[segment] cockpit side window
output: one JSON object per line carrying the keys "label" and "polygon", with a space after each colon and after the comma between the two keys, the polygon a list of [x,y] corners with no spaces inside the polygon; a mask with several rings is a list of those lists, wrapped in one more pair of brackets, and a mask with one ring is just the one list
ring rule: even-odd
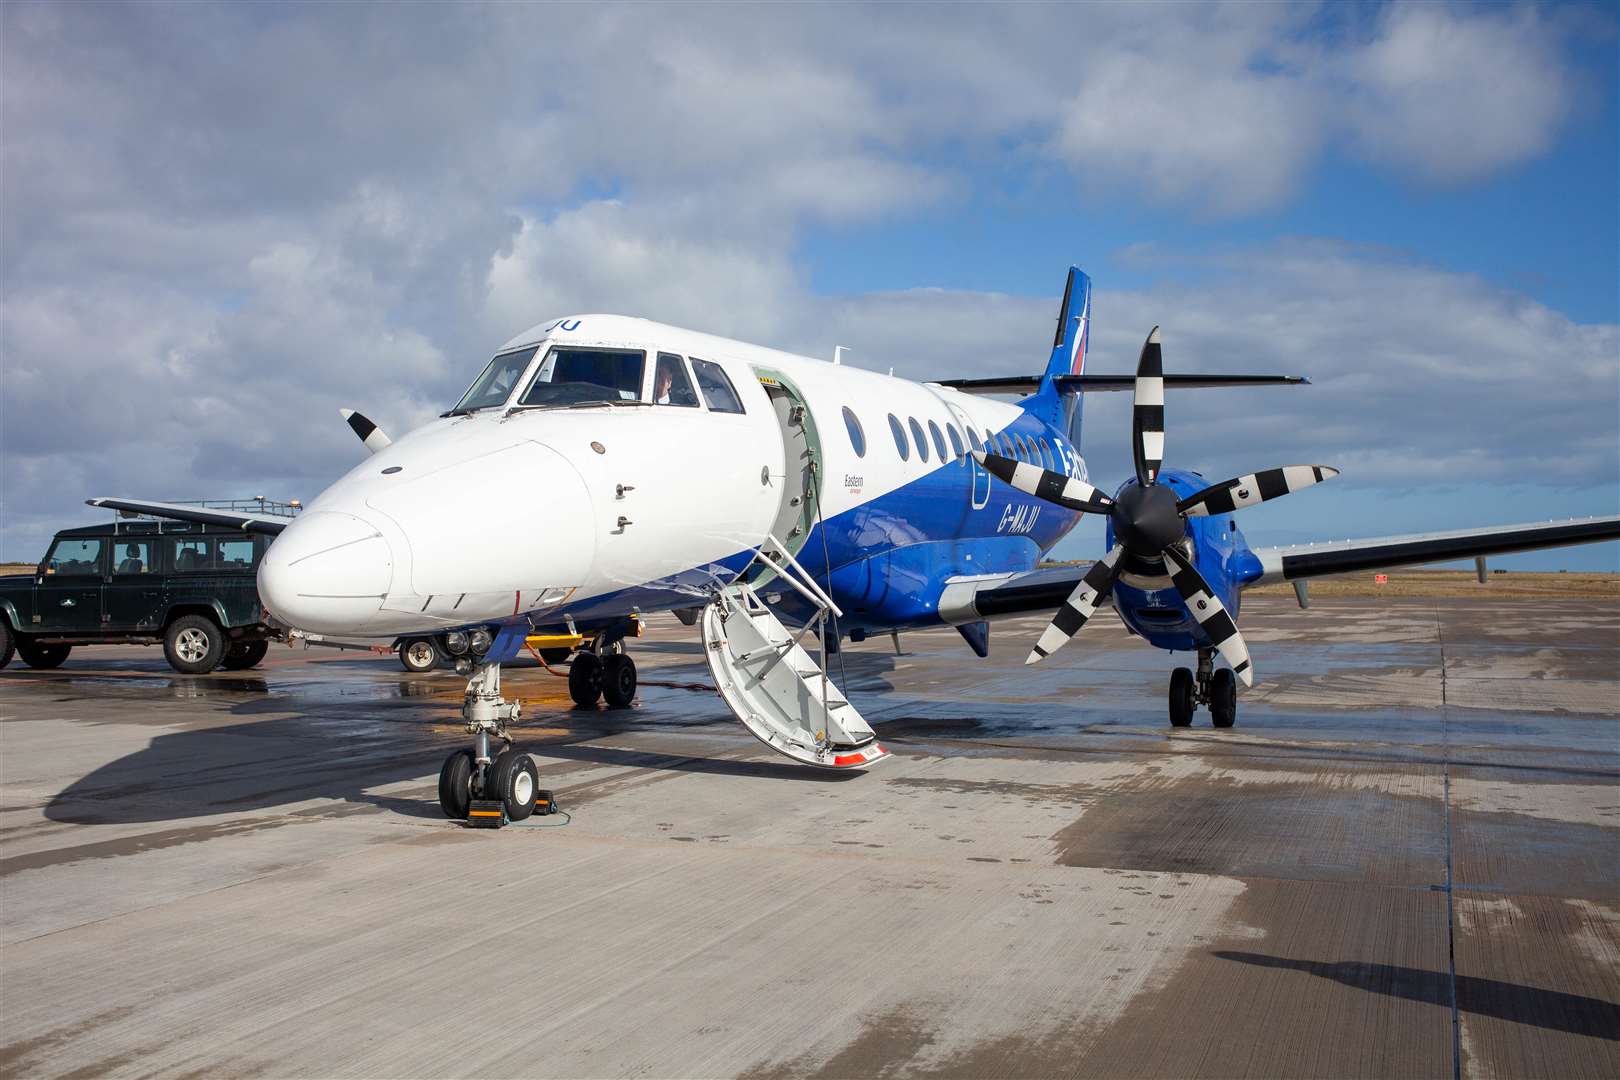
{"label": "cockpit side window", "polygon": [[480,409],[498,407],[505,404],[540,346],[531,346],[517,351],[500,354],[493,358],[469,390],[448,415],[465,413]]}
{"label": "cockpit side window", "polygon": [[667,405],[687,407],[697,407],[699,403],[686,372],[685,365],[681,357],[674,354],[659,352],[654,377],[652,400],[655,405]]}
{"label": "cockpit side window", "polygon": [[695,377],[710,412],[742,414],[745,410],[729,378],[719,364],[693,357],[692,362]]}
{"label": "cockpit side window", "polygon": [[640,401],[646,354],[640,350],[623,350],[600,348],[557,346],[549,352],[520,402],[522,406],[562,406],[630,402]]}

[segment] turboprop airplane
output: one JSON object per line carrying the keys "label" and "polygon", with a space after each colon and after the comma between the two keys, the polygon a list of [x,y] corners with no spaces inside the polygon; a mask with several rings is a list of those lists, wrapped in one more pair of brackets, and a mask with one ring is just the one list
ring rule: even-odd
{"label": "turboprop airplane", "polygon": [[[624,643],[637,614],[671,609],[698,627],[720,696],[754,736],[800,764],[838,770],[863,770],[887,756],[870,727],[824,672],[827,653],[874,634],[953,625],[976,655],[986,657],[991,620],[1055,611],[1027,662],[1053,655],[1107,602],[1131,633],[1159,648],[1197,657],[1170,675],[1169,721],[1180,728],[1205,704],[1217,728],[1234,724],[1238,681],[1251,685],[1256,667],[1235,622],[1245,587],[1291,580],[1305,605],[1304,582],[1313,575],[1460,559],[1498,554],[1620,538],[1620,517],[1252,550],[1237,527],[1236,511],[1336,476],[1327,465],[1284,466],[1210,484],[1196,472],[1165,468],[1165,389],[1303,384],[1296,376],[1164,374],[1159,330],[1147,336],[1134,376],[1087,373],[1091,281],[1071,267],[1046,370],[1031,376],[920,383],[633,318],[585,313],[538,324],[503,345],[453,409],[396,441],[350,409],[343,414],[371,454],[291,520],[129,499],[90,499],[91,505],[275,533],[257,576],[264,607],[284,625],[333,637],[431,637],[469,678],[462,713],[474,746],[451,753],[440,773],[439,800],[448,817],[466,817],[473,800],[497,802],[511,821],[532,813],[538,788],[535,766],[511,739],[521,705],[501,697],[500,671],[537,629],[590,635],[569,668],[570,694],[582,706],[630,704],[637,675]],[[1107,495],[1092,485],[1079,449],[1086,392],[1132,391],[1134,473]],[[1091,566],[1041,568],[1041,559],[1087,512],[1106,516],[1107,551]]]}

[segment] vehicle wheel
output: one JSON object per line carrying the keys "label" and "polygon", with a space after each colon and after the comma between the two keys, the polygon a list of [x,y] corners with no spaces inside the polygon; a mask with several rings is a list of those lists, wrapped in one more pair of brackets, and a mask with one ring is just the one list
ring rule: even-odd
{"label": "vehicle wheel", "polygon": [[463,749],[452,753],[443,764],[439,780],[439,799],[441,807],[446,816],[453,819],[463,819],[467,817],[471,795],[471,781],[473,769],[473,758],[470,751]]}
{"label": "vehicle wheel", "polygon": [[15,653],[15,639],[8,625],[0,618],[0,670],[7,666]]}
{"label": "vehicle wheel", "polygon": [[1190,725],[1195,707],[1195,681],[1191,669],[1179,667],[1172,672],[1169,691],[1169,713],[1171,725],[1175,727],[1185,727]]}
{"label": "vehicle wheel", "polygon": [[405,670],[415,673],[427,672],[437,667],[442,658],[435,643],[430,638],[412,638],[402,643],[399,650],[400,661]]}
{"label": "vehicle wheel", "polygon": [[164,641],[165,656],[172,668],[184,674],[205,674],[214,670],[224,657],[226,649],[223,631],[212,619],[201,615],[185,615],[174,621],[167,630]]}
{"label": "vehicle wheel", "polygon": [[261,662],[268,653],[268,642],[260,640],[234,642],[229,646],[221,663],[221,667],[227,670],[244,670],[252,668]]}
{"label": "vehicle wheel", "polygon": [[581,652],[576,654],[570,668],[568,679],[570,696],[577,705],[583,707],[593,707],[602,693],[602,662],[594,653]]}
{"label": "vehicle wheel", "polygon": [[610,707],[619,708],[628,707],[633,701],[637,685],[637,674],[633,659],[627,654],[609,655],[603,662],[601,681],[604,699]]}
{"label": "vehicle wheel", "polygon": [[1229,728],[1234,725],[1236,714],[1236,680],[1233,671],[1229,669],[1222,669],[1214,672],[1210,685],[1210,708],[1213,726],[1217,728]]}
{"label": "vehicle wheel", "polygon": [[31,667],[37,669],[51,669],[59,667],[69,655],[73,646],[62,644],[40,645],[31,643],[25,637],[17,639],[16,648],[17,654]]}
{"label": "vehicle wheel", "polygon": [[530,816],[535,808],[538,792],[538,773],[528,753],[509,748],[498,755],[488,770],[485,797],[501,800],[508,821],[521,821]]}

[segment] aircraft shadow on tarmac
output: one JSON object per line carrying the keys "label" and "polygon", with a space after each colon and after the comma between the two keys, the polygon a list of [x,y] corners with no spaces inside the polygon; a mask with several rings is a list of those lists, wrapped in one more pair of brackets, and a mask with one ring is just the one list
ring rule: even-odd
{"label": "aircraft shadow on tarmac", "polygon": [[[1620,1006],[1605,1000],[1485,978],[1458,975],[1455,980],[1456,1006],[1459,1011],[1562,1032],[1620,1041]],[[1395,965],[1350,961],[1333,962],[1302,960],[1220,949],[1213,956],[1256,966],[1300,971],[1359,989],[1449,1008],[1454,1003],[1448,973]]]}
{"label": "aircraft shadow on tarmac", "polygon": [[[335,799],[420,817],[441,817],[433,787],[443,758],[469,738],[444,731],[460,721],[436,702],[385,702],[371,701],[321,706],[318,714],[283,715],[241,723],[159,734],[143,749],[97,768],[54,795],[43,812],[49,820],[75,824],[129,823],[172,820],[280,807],[312,799]],[[840,783],[853,775],[758,759],[759,748],[700,756],[595,744],[636,727],[636,711],[576,711],[559,718],[569,726],[566,734],[530,737],[515,729],[518,745],[540,757],[593,765],[786,780],[803,783]],[[375,789],[417,779],[429,786],[420,799],[373,793]],[[286,702],[241,702],[232,711],[240,715],[286,708]],[[566,774],[547,779],[565,800],[572,779]]]}

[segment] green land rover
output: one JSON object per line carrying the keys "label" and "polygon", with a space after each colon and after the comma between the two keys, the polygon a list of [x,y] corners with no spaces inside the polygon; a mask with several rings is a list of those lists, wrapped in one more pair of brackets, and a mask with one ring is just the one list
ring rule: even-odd
{"label": "green land rover", "polygon": [[170,666],[184,674],[204,674],[218,667],[235,670],[253,667],[265,657],[273,630],[266,624],[256,588],[256,568],[271,538],[219,526],[142,520],[60,531],[33,574],[0,576],[0,668],[9,663],[14,653],[33,668],[54,668],[65,662],[73,646],[114,643],[162,644]]}

